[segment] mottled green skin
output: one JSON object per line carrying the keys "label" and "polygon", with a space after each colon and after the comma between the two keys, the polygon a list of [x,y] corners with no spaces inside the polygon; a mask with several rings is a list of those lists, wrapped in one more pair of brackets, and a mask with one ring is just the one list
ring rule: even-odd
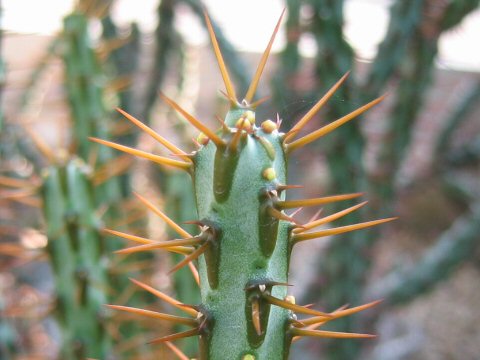
{"label": "mottled green skin", "polygon": [[43,211],[47,228],[48,244],[47,248],[55,277],[56,303],[55,311],[61,330],[62,337],[59,358],[64,360],[92,358],[109,359],[112,344],[105,330],[102,312],[103,306],[107,301],[105,290],[108,286],[105,263],[102,257],[102,240],[99,231],[99,221],[95,214],[95,208],[93,200],[93,187],[89,179],[85,165],[79,158],[62,165],[53,165],[46,169],[41,192],[44,206]]}
{"label": "mottled green skin", "polygon": [[[262,300],[262,308],[267,315],[261,320],[267,326],[266,335],[258,337],[255,332],[251,320],[248,297],[251,293],[244,288],[253,282],[273,281],[286,283],[288,275],[289,245],[289,232],[291,224],[284,221],[278,221],[275,247],[271,255],[265,256],[262,250],[262,243],[265,239],[260,236],[260,227],[261,206],[266,201],[264,195],[267,189],[274,189],[276,184],[286,182],[286,163],[280,135],[277,131],[267,135],[261,128],[255,128],[256,135],[266,138],[274,146],[276,158],[272,161],[264,147],[253,135],[245,133],[237,152],[236,167],[225,167],[225,172],[215,168],[219,150],[212,141],[198,151],[195,158],[194,181],[199,219],[208,224],[212,224],[217,231],[215,242],[218,250],[211,246],[211,253],[201,257],[199,263],[202,304],[209,320],[205,330],[201,337],[202,357],[211,360],[240,359],[247,354],[253,354],[256,359],[271,360],[285,359],[288,354],[289,343],[286,336],[286,329],[289,319],[289,312],[279,307],[269,305]],[[245,110],[235,109],[227,113],[226,122],[231,127]],[[282,300],[286,295],[286,286],[273,286],[272,295]],[[270,182],[262,176],[262,172],[272,166],[275,170],[278,177]],[[229,185],[227,196],[218,193],[221,182]],[[223,138],[228,142],[232,135],[224,133]],[[222,161],[227,162],[236,156],[226,157]],[[272,222],[277,220],[269,217]],[[214,173],[217,178],[214,182]]]}

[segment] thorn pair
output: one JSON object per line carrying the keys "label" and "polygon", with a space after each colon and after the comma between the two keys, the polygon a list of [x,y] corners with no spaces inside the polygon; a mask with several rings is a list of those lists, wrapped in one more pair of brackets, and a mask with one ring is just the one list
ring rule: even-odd
{"label": "thorn pair", "polygon": [[174,306],[192,316],[192,318],[173,315],[142,309],[125,306],[113,305],[105,305],[108,307],[115,310],[123,311],[134,314],[162,320],[193,327],[193,329],[178,333],[154,339],[147,343],[152,344],[166,342],[188,337],[199,335],[203,325],[204,327],[205,320],[203,314],[199,312],[192,307],[184,304],[167,295],[156,289],[137,280],[129,279],[135,284],[159,298]]}
{"label": "thorn pair", "polygon": [[302,147],[316,140],[321,137],[326,135],[344,124],[355,118],[379,103],[385,98],[385,95],[381,96],[346,115],[297,140],[289,142],[289,140],[292,140],[319,111],[327,102],[345,81],[350,73],[349,71],[338,80],[316,104],[288,131],[284,138],[284,145],[287,152],[290,153],[297,149]]}
{"label": "thorn pair", "polygon": [[318,330],[314,330],[330,321],[362,311],[377,305],[383,300],[379,300],[349,309],[345,307],[343,307],[331,313],[330,312],[331,318],[318,317],[318,316],[305,319],[292,323],[292,326],[289,331],[294,337],[292,343],[298,340],[303,336],[329,338],[373,338],[377,336],[369,334],[351,333]]}
{"label": "thorn pair", "polygon": [[[232,106],[237,106],[238,102],[235,90],[231,80],[217,40],[210,20],[205,10],[204,17],[205,15],[205,20],[212,44],[219,68],[225,85],[227,98],[230,100]],[[251,101],[252,101],[258,86],[262,74],[271,51],[272,46],[285,12],[285,8],[281,14],[273,33],[265,50],[261,58],[254,76],[245,96],[244,101],[245,105],[250,107],[254,107],[258,105],[262,99],[250,105]]]}

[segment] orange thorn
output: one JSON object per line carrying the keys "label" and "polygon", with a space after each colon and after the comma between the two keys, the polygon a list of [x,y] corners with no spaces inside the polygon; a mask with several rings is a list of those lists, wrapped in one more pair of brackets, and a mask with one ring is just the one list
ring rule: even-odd
{"label": "orange thorn", "polygon": [[210,243],[205,241],[202,245],[189,255],[187,256],[181,261],[172,268],[168,273],[169,274],[170,274],[178,270],[192,261],[195,260],[206,251]]}
{"label": "orange thorn", "polygon": [[34,144],[43,156],[47,159],[49,163],[54,163],[55,161],[55,154],[54,152],[44,140],[36,133],[32,130],[28,128],[24,128],[24,129],[28,135],[29,135],[32,140]]}
{"label": "orange thorn", "polygon": [[375,338],[377,335],[367,334],[351,333],[339,332],[319,330],[307,330],[295,328],[291,328],[290,331],[294,336],[306,336],[326,338],[352,338],[350,339],[357,338]]}
{"label": "orange thorn", "polygon": [[200,286],[200,278],[199,273],[196,267],[195,266],[192,262],[189,262],[188,265],[194,279],[198,286]]}
{"label": "orange thorn", "polygon": [[297,140],[287,144],[285,142],[286,149],[289,153],[300,147],[304,146],[329,133],[344,124],[358,116],[377,104],[382,101],[385,97],[385,95],[376,99],[352,112],[329,124]]}
{"label": "orange thorn", "polygon": [[177,155],[184,156],[184,160],[190,161],[192,160],[184,155],[188,155],[182,150],[176,146],[160,135],[155,131],[151,128],[146,125],[142,122],[126,112],[119,108],[115,108],[119,112],[134,124],[152,137],[167,148],[172,152]]}
{"label": "orange thorn", "polygon": [[198,326],[197,320],[189,318],[166,314],[148,310],[130,307],[125,306],[113,305],[105,305],[111,309],[123,311],[135,314],[163,320],[191,326]]}
{"label": "orange thorn", "polygon": [[307,222],[308,223],[315,221],[316,221],[321,214],[324,210],[323,208],[320,208]]}
{"label": "orange thorn", "polygon": [[263,298],[268,302],[271,304],[300,313],[304,314],[308,314],[318,316],[323,316],[326,318],[331,318],[332,316],[330,314],[311,309],[298,305],[279,299],[267,294],[262,294]]}
{"label": "orange thorn", "polygon": [[155,241],[150,239],[145,238],[125,233],[105,228],[102,231],[112,235],[124,238],[138,243],[145,244],[150,244],[155,243]]}
{"label": "orange thorn", "polygon": [[397,219],[397,217],[389,218],[371,221],[340,227],[329,229],[308,233],[295,234],[292,239],[294,243],[317,238],[335,235],[339,234],[353,231],[363,229],[374,226],[391,221]]}
{"label": "orange thorn", "polygon": [[234,100],[231,105],[237,105],[237,99],[234,87],[232,82],[231,82],[229,74],[219,47],[218,41],[217,40],[209,17],[206,11],[204,11],[204,14],[207,27],[211,40],[214,51],[220,70],[225,86],[227,93],[229,98]]}
{"label": "orange thorn", "polygon": [[258,299],[254,299],[252,302],[252,321],[256,332],[259,337],[262,333],[260,318],[260,308]]}
{"label": "orange thorn", "polygon": [[[136,242],[143,244],[147,244],[145,245],[156,243],[154,240],[144,238],[128,234],[121,232],[108,229],[103,229],[104,232],[130,240]],[[192,253],[192,248],[183,246],[171,246],[164,249],[167,251],[177,253],[184,255],[188,255]]]}
{"label": "orange thorn", "polygon": [[137,193],[134,192],[134,195],[141,201],[151,210],[157,215],[161,218],[175,231],[182,237],[185,238],[190,238],[193,236],[183,229],[175,222],[149,201],[145,198]]}
{"label": "orange thorn", "polygon": [[359,197],[363,195],[363,193],[354,193],[350,194],[337,195],[325,197],[308,199],[294,200],[281,201],[277,201],[275,205],[281,209],[287,209],[299,207],[312,206],[321,205],[339,201],[350,200]]}
{"label": "orange thorn", "polygon": [[250,107],[254,109],[258,108],[257,107],[265,102],[271,98],[271,96],[265,96],[250,104]]}
{"label": "orange thorn", "polygon": [[183,161],[180,161],[161,156],[156,155],[149,153],[136,149],[118,144],[108,141],[96,138],[89,137],[90,140],[116,149],[127,153],[153,161],[162,165],[166,165],[175,167],[184,170],[189,170],[191,167],[191,163],[187,163]]}
{"label": "orange thorn", "polygon": [[336,82],[327,92],[298,122],[289,130],[284,139],[284,142],[286,142],[296,135],[315,115],[325,104],[344,82],[351,72],[349,71],[343,75],[341,79]]}
{"label": "orange thorn", "polygon": [[292,217],[287,215],[276,209],[272,207],[268,207],[267,211],[269,215],[279,220],[282,220],[295,223],[296,224],[298,224],[298,221]]}
{"label": "orange thorn", "polygon": [[27,197],[27,198],[31,196],[36,194],[37,190],[38,189],[32,188],[34,189],[28,189],[12,191],[6,191],[2,193],[0,193],[0,200],[13,200]]}
{"label": "orange thorn", "polygon": [[231,104],[236,104],[237,100],[231,97],[225,92],[223,90],[219,90],[222,95],[227,99],[230,100]]}
{"label": "orange thorn", "polygon": [[29,206],[37,208],[43,207],[42,206],[43,203],[42,200],[36,197],[22,197],[18,198],[14,198],[10,200]]}
{"label": "orange thorn", "polygon": [[182,114],[185,118],[189,122],[200,131],[202,132],[218,146],[216,147],[222,147],[225,145],[222,139],[217,135],[210,129],[200,121],[186,111],[175,102],[171,99],[161,93],[160,96],[165,102],[177,111]]}
{"label": "orange thorn", "polygon": [[147,343],[149,344],[153,344],[170,341],[195,336],[199,334],[199,330],[200,329],[197,328],[193,329],[178,333],[158,338],[152,340]]}
{"label": "orange thorn", "polygon": [[279,191],[281,191],[291,189],[303,188],[305,186],[301,185],[279,185],[275,188]]}
{"label": "orange thorn", "polygon": [[94,172],[93,179],[94,185],[99,185],[111,178],[126,172],[132,163],[132,158],[127,155],[123,155],[115,158],[104,163]]}
{"label": "orange thorn", "polygon": [[312,325],[317,323],[322,321],[322,323],[353,314],[360,312],[375,306],[379,304],[383,300],[377,300],[372,302],[359,306],[347,309],[341,308],[331,313],[332,317],[331,319],[327,319],[320,317],[314,317],[307,319],[300,320],[305,325]]}
{"label": "orange thorn", "polygon": [[166,340],[165,345],[170,348],[175,355],[181,360],[189,360],[189,356],[188,358],[180,349],[170,342]]}
{"label": "orange thorn", "polygon": [[234,134],[230,141],[229,146],[230,151],[234,152],[237,151],[238,145],[240,141],[241,136],[243,132],[242,128],[244,123],[246,120],[247,119],[243,119],[241,122],[239,127]]}
{"label": "orange thorn", "polygon": [[204,241],[204,239],[199,237],[193,237],[186,239],[178,239],[166,241],[162,241],[141,245],[127,248],[115,251],[116,254],[128,254],[159,249],[167,249],[176,246],[190,246],[198,244]]}
{"label": "orange thorn", "polygon": [[230,131],[229,127],[227,126],[225,122],[220,116],[216,115],[215,118],[220,124],[222,128],[222,130],[226,132]]}
{"label": "orange thorn", "polygon": [[32,182],[28,180],[21,179],[8,177],[4,176],[0,176],[0,185],[8,187],[22,188],[23,187],[30,187],[32,184]]}
{"label": "orange thorn", "polygon": [[338,219],[362,207],[368,203],[368,201],[366,201],[361,203],[354,206],[348,208],[344,210],[328,216],[321,219],[316,220],[303,225],[301,228],[295,229],[294,228],[293,233],[299,233],[319,226],[333,221]]}
{"label": "orange thorn", "polygon": [[259,82],[267,61],[275,38],[278,31],[280,27],[281,22],[285,13],[285,8],[284,8],[276,25],[274,31],[264,52],[262,56],[254,76],[246,94],[245,97],[246,102],[249,103],[253,100]]}
{"label": "orange thorn", "polygon": [[154,295],[162,300],[183,311],[194,317],[197,317],[198,313],[196,310],[182,306],[183,304],[179,301],[150,286],[144,283],[139,281],[132,278],[129,278],[132,282],[138,286]]}
{"label": "orange thorn", "polygon": [[290,215],[289,216],[293,218],[295,216],[301,211],[304,209],[301,207],[297,209]]}

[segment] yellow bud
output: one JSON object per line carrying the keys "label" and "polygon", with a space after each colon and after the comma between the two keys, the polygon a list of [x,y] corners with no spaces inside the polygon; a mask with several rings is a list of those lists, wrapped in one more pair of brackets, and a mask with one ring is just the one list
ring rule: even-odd
{"label": "yellow bud", "polygon": [[244,116],[243,116],[239,118],[240,119],[236,122],[235,127],[238,129],[248,131],[251,129],[252,125],[252,123]]}
{"label": "yellow bud", "polygon": [[207,145],[210,139],[202,132],[200,132],[196,139],[199,144],[203,145]]}
{"label": "yellow bud", "polygon": [[277,127],[276,123],[271,120],[267,120],[263,122],[262,122],[261,126],[264,132],[267,133],[272,133],[275,129],[276,131]]}
{"label": "yellow bud", "polygon": [[247,110],[244,114],[244,115],[251,124],[255,124],[255,112],[251,111],[252,110]]}
{"label": "yellow bud", "polygon": [[283,299],[287,302],[292,303],[290,304],[295,304],[296,302],[296,300],[294,296],[292,295],[288,295]]}
{"label": "yellow bud", "polygon": [[262,174],[264,178],[270,181],[274,180],[276,178],[276,174],[275,169],[271,168],[266,168],[263,172]]}
{"label": "yellow bud", "polygon": [[255,356],[251,354],[246,354],[248,355],[244,355],[242,359],[243,360],[255,360]]}

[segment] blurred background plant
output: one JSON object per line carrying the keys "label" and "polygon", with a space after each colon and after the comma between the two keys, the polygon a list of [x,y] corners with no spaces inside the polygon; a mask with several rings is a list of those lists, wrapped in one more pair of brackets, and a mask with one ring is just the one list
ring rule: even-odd
{"label": "blurred background plant", "polygon": [[[187,303],[196,303],[197,286],[187,268],[170,279],[165,274],[174,260],[167,257],[122,259],[110,253],[121,243],[99,230],[120,223],[141,236],[158,239],[168,233],[157,220],[136,209],[139,201],[128,199],[132,189],[159,200],[168,215],[178,222],[195,218],[189,181],[182,174],[170,173],[124,157],[114,158],[107,148],[100,150],[87,141],[87,135],[107,138],[145,150],[154,146],[113,109],[118,106],[181,145],[196,135],[158,99],[160,90],[214,125],[226,102],[218,92],[221,81],[205,39],[203,5],[210,11],[218,39],[238,89],[245,90],[257,59],[283,6],[288,8],[282,38],[275,46],[276,53],[268,68],[271,81],[262,81],[260,94],[273,96],[258,110],[259,119],[274,118],[279,114],[286,129],[347,71],[352,71],[346,83],[316,120],[327,123],[384,93],[389,93],[383,104],[318,143],[299,151],[289,178],[308,183],[301,194],[365,192],[369,210],[348,216],[348,224],[398,213],[400,220],[376,230],[357,232],[302,247],[294,253],[292,277],[302,279],[292,290],[300,303],[322,303],[326,311],[383,297],[383,305],[369,313],[335,322],[335,330],[379,333],[377,341],[299,341],[292,349],[292,359],[476,359],[480,351],[478,340],[480,315],[476,309],[480,296],[478,245],[480,238],[480,105],[480,60],[474,46],[480,23],[479,0],[417,1],[322,0],[245,2],[241,5],[211,0],[149,0],[137,5],[128,0],[54,1],[3,1],[0,74],[1,93],[0,207],[0,359],[15,359],[28,356],[42,358],[107,358],[107,353],[127,358],[174,358],[171,349],[158,347],[140,353],[133,351],[163,329],[140,329],[124,325],[115,333],[115,319],[98,304],[103,302],[152,304],[153,298],[141,298],[125,276],[139,271],[160,289]],[[105,352],[64,354],[65,340],[77,331],[64,317],[82,308],[74,303],[68,312],[58,299],[66,295],[77,299],[90,278],[95,300],[85,316],[97,315],[92,323]],[[85,176],[84,171],[67,171],[79,164],[79,157],[88,168],[86,181],[93,184],[64,193],[61,200],[47,200],[45,169],[59,166],[69,176]],[[72,211],[77,221],[86,203],[92,216],[80,224],[101,253],[73,249],[56,260],[51,250],[58,238],[72,236]],[[195,356],[195,343],[177,343],[188,356]],[[51,205],[61,218],[50,222],[47,210]],[[304,222],[313,215],[305,210],[296,216]],[[62,295],[66,285],[75,287]]]}

